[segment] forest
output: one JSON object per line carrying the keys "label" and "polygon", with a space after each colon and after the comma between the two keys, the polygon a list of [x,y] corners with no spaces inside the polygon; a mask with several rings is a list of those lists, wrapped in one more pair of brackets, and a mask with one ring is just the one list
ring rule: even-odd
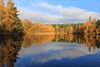
{"label": "forest", "polygon": [[27,19],[20,19],[18,16],[18,12],[20,12],[16,9],[18,8],[14,6],[14,2],[11,1],[13,0],[8,0],[7,4],[4,5],[4,0],[0,0],[0,35],[7,36],[11,36],[24,35],[22,34],[27,35],[42,34],[74,34],[78,35],[76,34],[85,35],[99,35],[100,33],[100,19],[92,19],[91,15],[89,18],[89,20],[85,21],[87,22],[72,24],[43,24],[42,22],[38,22],[34,23]]}
{"label": "forest", "polygon": [[88,21],[84,23],[69,24],[43,24],[39,22],[35,23],[30,22],[32,21],[27,20],[27,19],[22,21],[22,25],[25,33],[27,34],[31,34],[31,35],[39,33],[37,34],[46,34],[44,33],[48,34],[46,33],[51,34],[74,34],[78,35],[76,34],[85,35],[100,35],[100,20],[96,20],[95,18],[92,22],[91,16],[90,16]]}

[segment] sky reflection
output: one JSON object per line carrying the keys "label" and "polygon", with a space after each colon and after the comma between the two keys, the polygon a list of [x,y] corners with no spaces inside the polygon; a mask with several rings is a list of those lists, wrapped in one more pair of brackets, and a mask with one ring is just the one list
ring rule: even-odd
{"label": "sky reflection", "polygon": [[[22,48],[19,52],[19,58],[21,59],[17,59],[17,61],[15,65],[17,66],[15,67],[23,67],[21,66],[26,67],[30,67],[32,65],[36,65],[36,67],[38,67],[39,64],[41,67],[43,67],[40,65],[47,65],[48,63],[51,64],[49,63],[53,64],[53,61],[55,65],[56,64],[60,65],[62,63],[66,65],[65,63],[69,64],[72,63],[71,65],[76,64],[82,63],[80,64],[82,65],[84,63],[88,64],[86,62],[90,63],[99,64],[94,62],[96,60],[96,61],[100,61],[100,60],[98,60],[96,59],[100,59],[99,55],[100,51],[100,49],[98,49],[92,50],[90,53],[87,46],[83,44],[71,43],[56,42],[52,42],[50,43],[45,43],[40,45],[36,45],[34,44],[30,46],[32,47],[28,48]],[[83,63],[79,61],[84,61]],[[95,57],[95,58],[92,57],[96,56]],[[47,67],[49,67],[48,65]]]}

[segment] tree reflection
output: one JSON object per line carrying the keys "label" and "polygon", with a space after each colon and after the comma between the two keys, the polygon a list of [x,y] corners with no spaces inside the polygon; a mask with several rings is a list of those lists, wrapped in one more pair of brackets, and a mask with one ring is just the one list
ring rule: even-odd
{"label": "tree reflection", "polygon": [[37,45],[41,45],[42,43],[49,42],[63,42],[72,43],[85,44],[88,48],[90,52],[91,50],[91,48],[96,49],[96,48],[100,48],[100,36],[99,35],[95,36],[91,35],[81,35],[67,34],[59,34],[45,35],[42,34],[38,35],[30,35],[32,36],[27,35],[25,36],[23,42],[21,46],[23,48],[27,48],[31,46],[33,42],[34,43]]}
{"label": "tree reflection", "polygon": [[18,56],[18,51],[20,50],[21,46],[21,45],[23,38],[19,37],[21,38],[17,37],[7,37],[1,36],[0,39],[0,67],[4,67],[2,66],[6,65],[6,67],[14,67],[14,62],[16,62],[17,54]]}
{"label": "tree reflection", "polygon": [[78,35],[68,34],[64,34],[62,35],[60,34],[55,36],[55,40],[53,41],[60,42],[67,42],[72,43],[85,44],[88,48],[90,52],[91,50],[91,48],[96,49],[96,48],[100,48],[100,35],[95,36],[93,35]]}
{"label": "tree reflection", "polygon": [[65,34],[54,34],[50,35],[44,34],[46,35],[39,34],[41,35],[34,35],[28,36],[30,35],[25,35],[23,39],[23,37],[6,37],[4,36],[0,37],[0,67],[3,67],[5,65],[8,67],[14,67],[14,62],[16,62],[16,60],[18,57],[17,58],[19,50],[22,48],[28,48],[33,44],[31,43],[35,43],[37,45],[41,45],[42,43],[49,42],[63,42],[72,43],[85,44],[88,48],[90,52],[92,47],[92,49],[99,49],[100,47],[100,37],[99,35],[95,36],[91,35],[86,36],[88,35],[85,36],[81,35]]}
{"label": "tree reflection", "polygon": [[26,48],[31,46],[33,42],[34,43],[37,45],[40,45],[45,42],[52,42],[52,40],[53,40],[55,36],[53,34],[49,35],[43,35],[39,34],[41,35],[30,35],[32,36],[28,35],[24,36],[23,43],[22,44],[22,48]]}

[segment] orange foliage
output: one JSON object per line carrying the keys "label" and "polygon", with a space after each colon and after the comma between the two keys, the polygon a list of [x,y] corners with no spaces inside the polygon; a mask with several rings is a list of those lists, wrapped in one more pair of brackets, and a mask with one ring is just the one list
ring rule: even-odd
{"label": "orange foliage", "polygon": [[[45,33],[43,34],[47,33],[49,33],[47,34],[51,33],[49,34],[54,33],[55,30],[54,29],[51,25],[47,25],[40,23],[34,23],[33,25],[32,23],[30,29],[27,29],[28,33],[31,34],[41,34]],[[28,23],[25,27],[28,25],[29,25]]]}

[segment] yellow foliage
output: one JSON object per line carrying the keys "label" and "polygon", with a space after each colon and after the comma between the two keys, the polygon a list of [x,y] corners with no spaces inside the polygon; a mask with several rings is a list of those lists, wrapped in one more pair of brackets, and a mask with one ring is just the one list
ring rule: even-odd
{"label": "yellow foliage", "polygon": [[51,25],[48,25],[40,23],[34,23],[30,29],[29,31],[33,33],[34,34],[47,33],[54,33],[55,30],[54,29]]}

